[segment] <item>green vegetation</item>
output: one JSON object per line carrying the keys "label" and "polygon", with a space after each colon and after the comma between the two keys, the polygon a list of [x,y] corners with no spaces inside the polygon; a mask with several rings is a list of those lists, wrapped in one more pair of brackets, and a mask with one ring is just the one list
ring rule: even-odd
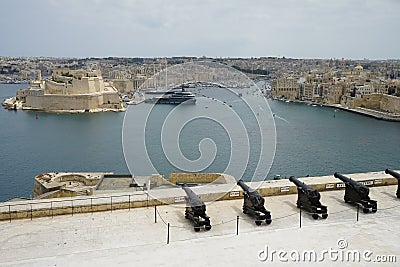
{"label": "green vegetation", "polygon": [[396,91],[396,88],[392,86],[388,88],[388,95],[394,95]]}
{"label": "green vegetation", "polygon": [[270,71],[266,70],[257,69],[251,70],[253,69],[243,69],[238,66],[234,65],[232,67],[242,72],[251,74],[262,75],[269,75],[270,73]]}
{"label": "green vegetation", "polygon": [[74,76],[72,74],[68,73],[63,73],[62,76],[69,77],[73,78]]}
{"label": "green vegetation", "polygon": [[50,81],[53,81],[57,83],[64,83],[64,81],[56,79],[54,77],[50,79],[52,80]]}

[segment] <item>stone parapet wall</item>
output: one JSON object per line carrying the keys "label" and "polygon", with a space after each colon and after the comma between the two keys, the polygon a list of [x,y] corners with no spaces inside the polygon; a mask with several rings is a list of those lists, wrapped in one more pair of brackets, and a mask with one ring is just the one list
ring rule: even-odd
{"label": "stone parapet wall", "polygon": [[[74,197],[63,198],[51,200],[46,199],[42,200],[28,200],[13,202],[8,202],[0,204],[0,220],[29,219],[29,218],[91,212],[108,211],[112,211],[118,209],[126,209],[179,203],[182,204],[182,200],[185,195],[184,191],[179,188],[172,188],[168,189],[157,189],[146,192],[128,193],[124,194],[124,192],[96,196]],[[197,194],[205,201],[238,199],[243,197],[243,192],[241,188],[234,184],[214,184],[212,187],[202,186],[191,188]],[[287,179],[277,180],[258,182],[246,183],[251,187],[257,190],[264,197],[297,193],[297,187]],[[377,186],[398,185],[397,179],[383,172],[370,172],[345,175],[356,181],[363,182],[371,187]],[[320,177],[314,177],[300,178],[300,180],[319,191],[336,190],[344,190],[344,185],[340,180],[330,176],[324,176]],[[388,192],[388,194],[395,196],[395,192]],[[372,199],[374,193],[372,188],[371,191]]]}
{"label": "stone parapet wall", "polygon": [[169,177],[168,181],[173,184],[180,183],[209,183],[214,182],[221,178],[221,174],[217,173],[171,173]]}
{"label": "stone parapet wall", "polygon": [[111,80],[114,87],[120,92],[131,92],[135,90],[133,86],[133,84],[132,80],[124,80],[115,79]]}
{"label": "stone parapet wall", "polygon": [[381,102],[380,109],[383,110],[395,113],[399,113],[400,115],[400,97],[393,96],[389,95],[384,95]]}
{"label": "stone parapet wall", "polygon": [[400,113],[400,97],[393,96],[384,94],[368,94],[370,95],[365,95],[361,98],[345,97],[341,103],[343,105],[353,109],[359,107],[367,108],[372,109],[378,109],[383,111],[387,111],[393,113]]}
{"label": "stone parapet wall", "polygon": [[103,103],[103,94],[94,94],[92,95],[51,95],[35,96],[27,95],[26,99],[26,103],[25,107],[34,109],[43,110],[85,110],[96,109],[100,107]]}
{"label": "stone parapet wall", "polygon": [[[80,192],[84,192],[85,195],[93,195],[93,188],[97,185],[101,178],[104,173],[44,173],[37,175],[34,179],[34,198],[48,198],[76,196]],[[53,191],[57,191],[59,193],[48,193]]]}

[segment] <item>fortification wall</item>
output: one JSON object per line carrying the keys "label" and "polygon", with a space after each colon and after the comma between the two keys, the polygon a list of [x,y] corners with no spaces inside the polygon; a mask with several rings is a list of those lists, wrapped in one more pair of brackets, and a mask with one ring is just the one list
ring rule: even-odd
{"label": "fortification wall", "polygon": [[133,82],[130,80],[112,80],[112,83],[119,92],[127,92],[134,91]]}
{"label": "fortification wall", "polygon": [[215,181],[222,176],[220,175],[222,174],[214,173],[171,173],[168,180],[170,183],[174,184],[178,182],[181,183],[210,183]]}
{"label": "fortification wall", "polygon": [[368,94],[370,95],[365,95],[361,98],[356,98],[356,107],[362,107],[376,109],[380,109],[381,103],[381,102],[383,95],[381,94]]}
{"label": "fortification wall", "polygon": [[34,109],[43,110],[85,110],[96,109],[100,107],[103,103],[103,94],[95,94],[93,95],[47,95],[39,96],[27,95],[26,100],[26,107]]}
{"label": "fortification wall", "polygon": [[372,109],[378,109],[394,113],[400,113],[400,97],[393,96],[384,94],[368,94],[370,95],[365,95],[361,98],[353,98],[349,97],[345,98],[341,104],[350,107],[348,108],[353,108],[362,107]]}
{"label": "fortification wall", "polygon": [[393,96],[389,95],[384,95],[382,99],[380,109],[383,110],[395,113],[400,113],[400,97]]}
{"label": "fortification wall", "polygon": [[[118,108],[120,104],[120,100],[119,96],[116,92],[112,91],[108,92],[104,92],[103,95],[103,103],[102,107],[113,108]],[[118,105],[117,107],[114,105]]]}
{"label": "fortification wall", "polygon": [[[45,83],[45,94],[63,94],[69,91],[68,86],[68,84],[62,83],[58,83],[50,80],[46,80]],[[72,86],[71,84],[70,87]]]}

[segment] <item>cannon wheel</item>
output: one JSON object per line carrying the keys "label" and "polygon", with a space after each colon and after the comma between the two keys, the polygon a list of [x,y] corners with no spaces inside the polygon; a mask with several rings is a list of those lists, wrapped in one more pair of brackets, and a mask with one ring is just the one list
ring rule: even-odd
{"label": "cannon wheel", "polygon": [[269,224],[267,225],[271,224],[272,220],[273,219],[267,219],[265,220],[266,224]]}
{"label": "cannon wheel", "polygon": [[262,222],[263,221],[257,220],[255,222],[257,226],[260,226]]}
{"label": "cannon wheel", "polygon": [[205,230],[209,231],[212,227],[211,225],[206,225],[205,228]]}
{"label": "cannon wheel", "polygon": [[186,207],[185,212],[185,218],[188,219],[189,219],[188,213],[189,213],[188,209]]}
{"label": "cannon wheel", "polygon": [[325,213],[323,215],[322,213],[322,218],[325,219],[329,216],[327,215],[329,214]]}
{"label": "cannon wheel", "polygon": [[367,208],[363,208],[363,213],[369,213],[369,209]]}
{"label": "cannon wheel", "polygon": [[314,213],[313,215],[312,213],[312,217],[315,221],[316,220],[319,218],[318,214]]}
{"label": "cannon wheel", "polygon": [[196,226],[194,228],[195,232],[199,232],[200,231],[200,227]]}

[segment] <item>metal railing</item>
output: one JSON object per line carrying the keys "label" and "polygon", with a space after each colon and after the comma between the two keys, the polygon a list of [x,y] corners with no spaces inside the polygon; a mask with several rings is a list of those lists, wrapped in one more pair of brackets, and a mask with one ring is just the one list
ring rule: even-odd
{"label": "metal railing", "polygon": [[[71,214],[72,216],[77,213],[90,213],[104,211],[111,211],[118,209],[131,209],[134,202],[145,202],[146,204],[140,207],[148,207],[151,201],[156,201],[158,205],[162,205],[162,202],[150,197],[146,191],[142,191],[139,193],[126,194],[106,196],[95,196],[85,197],[81,196],[77,197],[64,198],[41,200],[25,200],[21,202],[19,200],[17,203],[7,202],[0,204],[0,220],[9,220],[10,222],[14,219],[32,219],[36,217],[53,217],[57,215],[66,215]],[[142,199],[138,200],[133,198],[139,196],[146,196]]]}

